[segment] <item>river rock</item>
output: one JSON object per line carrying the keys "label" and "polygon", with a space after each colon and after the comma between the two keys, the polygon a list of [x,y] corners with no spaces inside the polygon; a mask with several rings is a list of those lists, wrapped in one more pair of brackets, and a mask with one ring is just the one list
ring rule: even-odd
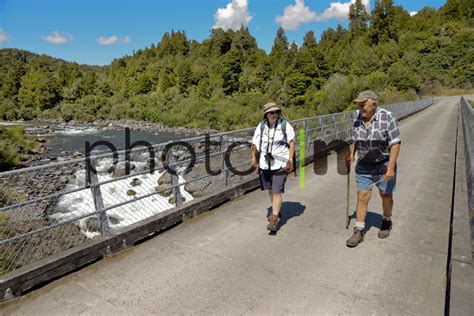
{"label": "river rock", "polygon": [[207,189],[211,186],[212,182],[211,178],[205,178],[193,182],[187,183],[186,183],[184,187],[186,191],[190,193],[194,198],[198,197],[203,196],[209,193]]}
{"label": "river rock", "polygon": [[[114,178],[121,177],[126,175],[125,170],[125,162],[120,162],[122,163],[119,163],[113,167],[113,171],[112,176]],[[132,163],[130,163],[130,170],[134,170],[136,166]]]}
{"label": "river rock", "polygon": [[142,184],[142,181],[140,179],[136,178],[134,178],[130,184],[132,186],[138,186]]}
{"label": "river rock", "polygon": [[171,176],[170,174],[166,172],[158,179],[158,185],[155,189],[155,192],[158,192],[160,195],[164,197],[168,196],[172,193],[171,182]]}
{"label": "river rock", "polygon": [[165,184],[167,184],[171,185],[171,174],[167,172],[160,176],[160,178],[158,180],[158,184],[160,185]]}
{"label": "river rock", "polygon": [[116,225],[120,223],[120,220],[114,216],[108,216],[108,219],[111,225]]}
{"label": "river rock", "polygon": [[87,231],[92,232],[100,232],[100,224],[97,218],[96,217],[92,217],[92,218],[87,219],[86,223],[86,227]]}

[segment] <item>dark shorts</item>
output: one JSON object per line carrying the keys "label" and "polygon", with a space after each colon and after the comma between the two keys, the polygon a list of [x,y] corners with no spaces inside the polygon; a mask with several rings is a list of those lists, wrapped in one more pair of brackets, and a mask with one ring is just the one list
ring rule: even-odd
{"label": "dark shorts", "polygon": [[395,177],[388,182],[384,180],[383,174],[385,173],[388,164],[388,160],[377,164],[366,164],[359,161],[356,166],[356,182],[358,191],[369,191],[376,186],[382,193],[390,195],[394,193],[396,189],[396,185],[397,163],[394,169],[395,173]]}
{"label": "dark shorts", "polygon": [[283,168],[276,170],[265,170],[259,169],[259,173],[260,183],[261,190],[267,190],[271,189],[274,194],[284,193],[284,188],[287,177],[287,174]]}

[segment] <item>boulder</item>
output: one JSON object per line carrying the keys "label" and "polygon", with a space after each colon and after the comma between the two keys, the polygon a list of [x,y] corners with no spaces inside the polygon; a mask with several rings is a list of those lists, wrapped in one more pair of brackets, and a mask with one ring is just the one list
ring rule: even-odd
{"label": "boulder", "polygon": [[142,184],[142,181],[141,180],[137,178],[133,178],[132,182],[129,184],[132,186],[138,186]]}
{"label": "boulder", "polygon": [[155,192],[158,192],[161,196],[165,197],[169,196],[172,192],[171,183],[171,174],[170,174],[166,172],[158,179],[158,185],[159,186],[155,187]]}
{"label": "boulder", "polygon": [[87,219],[86,223],[86,227],[87,231],[92,232],[100,232],[100,224],[97,218],[96,217],[92,217],[88,219]]}

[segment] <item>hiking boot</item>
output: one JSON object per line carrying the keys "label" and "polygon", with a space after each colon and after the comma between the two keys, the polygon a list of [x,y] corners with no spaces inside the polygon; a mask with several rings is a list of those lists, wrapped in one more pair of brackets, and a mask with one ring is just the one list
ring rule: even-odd
{"label": "hiking boot", "polygon": [[354,232],[352,236],[346,241],[346,245],[349,247],[356,247],[359,243],[363,242],[364,238],[364,231],[359,229],[356,227],[354,227]]}
{"label": "hiking boot", "polygon": [[380,229],[378,233],[378,237],[381,238],[385,238],[389,237],[390,233],[390,231],[392,228],[392,221],[382,220],[381,228]]}
{"label": "hiking boot", "polygon": [[276,232],[277,230],[278,223],[279,221],[278,216],[271,214],[268,218],[269,224],[268,222],[267,230],[271,231],[272,232]]}
{"label": "hiking boot", "polygon": [[[281,217],[281,213],[278,214],[278,219],[281,219],[282,215]],[[270,221],[271,215],[269,215],[268,217],[267,215],[267,220]]]}

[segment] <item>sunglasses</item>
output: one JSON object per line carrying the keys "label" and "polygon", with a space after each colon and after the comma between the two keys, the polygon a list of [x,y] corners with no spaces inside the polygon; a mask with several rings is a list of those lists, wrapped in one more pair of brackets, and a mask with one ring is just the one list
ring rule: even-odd
{"label": "sunglasses", "polygon": [[266,113],[271,114],[272,114],[272,115],[281,113],[281,111],[271,111]]}

